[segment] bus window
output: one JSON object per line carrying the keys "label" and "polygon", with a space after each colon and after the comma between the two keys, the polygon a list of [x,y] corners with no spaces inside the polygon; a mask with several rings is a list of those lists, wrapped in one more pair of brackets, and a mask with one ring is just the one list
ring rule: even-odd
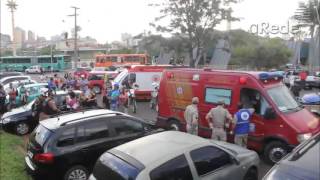
{"label": "bus window", "polygon": [[116,56],[112,56],[114,57],[111,57],[111,61],[113,62],[117,62],[117,58],[118,59]]}

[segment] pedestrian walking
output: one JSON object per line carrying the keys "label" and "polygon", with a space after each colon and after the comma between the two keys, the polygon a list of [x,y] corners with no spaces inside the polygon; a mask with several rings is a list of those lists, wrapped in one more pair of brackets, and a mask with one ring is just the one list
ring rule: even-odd
{"label": "pedestrian walking", "polygon": [[28,92],[24,85],[25,84],[22,84],[20,90],[19,97],[20,95],[21,104],[23,105],[27,104],[28,100]]}
{"label": "pedestrian walking", "polygon": [[88,81],[83,74],[82,76],[81,74],[80,86],[80,90],[84,93],[86,94],[88,90],[88,86],[89,82]]}
{"label": "pedestrian walking", "polygon": [[193,97],[192,100],[192,104],[187,106],[185,112],[184,111],[184,116],[186,123],[186,127],[187,133],[195,135],[198,135],[198,125],[199,117],[198,108],[197,106],[199,102],[199,98],[197,97]]}
{"label": "pedestrian walking", "polygon": [[54,81],[54,78],[51,77],[48,83],[48,91],[55,92],[56,92],[57,87]]}
{"label": "pedestrian walking", "polygon": [[111,110],[116,111],[118,111],[119,103],[119,99],[120,93],[119,88],[119,84],[114,84],[114,89],[110,92],[110,96]]}
{"label": "pedestrian walking", "polygon": [[224,103],[223,101],[219,101],[217,104],[217,107],[211,109],[207,115],[206,116],[206,120],[207,120],[210,127],[211,129],[212,127],[212,139],[220,141],[226,141],[227,139],[227,135],[226,131],[228,127],[229,129],[229,123],[232,119],[232,117],[227,109],[224,108]]}
{"label": "pedestrian walking", "polygon": [[121,111],[127,114],[128,112],[128,93],[126,89],[124,88],[122,88],[120,92],[119,100],[120,104]]}
{"label": "pedestrian walking", "polygon": [[255,111],[254,108],[243,108],[243,106],[242,104],[238,104],[238,111],[235,113],[233,121],[234,126],[233,131],[235,136],[234,140],[235,144],[236,144],[245,148],[247,147],[247,141],[248,135],[250,131],[250,123],[252,115],[254,112]]}
{"label": "pedestrian walking", "polygon": [[14,88],[12,83],[10,83],[9,86],[9,94],[8,92],[9,96],[9,108],[7,109],[11,109],[16,107],[16,97],[18,94],[17,90]]}
{"label": "pedestrian walking", "polygon": [[6,99],[7,94],[2,85],[0,83],[0,114],[4,114],[6,111],[5,101]]}

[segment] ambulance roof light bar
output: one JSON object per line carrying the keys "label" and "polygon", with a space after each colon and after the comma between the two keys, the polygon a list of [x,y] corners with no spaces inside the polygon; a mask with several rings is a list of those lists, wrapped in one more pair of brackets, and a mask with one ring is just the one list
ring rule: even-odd
{"label": "ambulance roof light bar", "polygon": [[282,79],[283,77],[283,76],[276,72],[263,72],[258,75],[260,80],[264,80],[263,81],[274,79],[275,80]]}

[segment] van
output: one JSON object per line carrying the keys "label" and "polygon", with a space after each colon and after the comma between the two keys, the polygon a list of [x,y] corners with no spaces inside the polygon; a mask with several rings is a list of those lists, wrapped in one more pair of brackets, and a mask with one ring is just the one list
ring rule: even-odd
{"label": "van", "polygon": [[[320,131],[320,124],[318,118],[298,104],[282,81],[280,74],[269,72],[249,72],[225,71],[206,69],[183,69],[175,69],[165,70],[160,83],[158,104],[159,110],[156,124],[160,127],[167,128],[173,128],[177,130],[185,131],[186,123],[184,117],[184,112],[187,105],[191,104],[192,97],[198,97],[200,101],[198,105],[199,113],[199,135],[205,137],[211,137],[211,130],[205,118],[210,109],[216,106],[219,101],[224,101],[226,107],[232,115],[238,111],[237,106],[240,101],[246,107],[251,108],[255,108],[255,112],[252,117],[251,124],[253,130],[248,137],[248,148],[264,153],[265,160],[271,164],[277,162],[298,144]],[[228,141],[232,143],[233,139],[231,132],[228,136]]]}
{"label": "van", "polygon": [[135,92],[136,99],[143,100],[150,100],[151,98],[151,93],[153,89],[152,83],[159,83],[163,70],[167,68],[172,67],[171,65],[133,65],[128,67],[124,70],[114,79],[113,83],[115,83],[119,84],[120,89],[121,88],[130,84],[134,83],[138,85],[138,89]]}

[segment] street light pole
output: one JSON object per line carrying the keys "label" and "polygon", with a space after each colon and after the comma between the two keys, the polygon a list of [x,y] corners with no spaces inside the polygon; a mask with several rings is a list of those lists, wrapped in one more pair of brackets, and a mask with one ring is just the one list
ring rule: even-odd
{"label": "street light pole", "polygon": [[74,14],[72,15],[68,15],[70,16],[74,16],[75,18],[75,25],[74,29],[75,33],[73,34],[75,34],[74,41],[74,58],[75,68],[77,68],[78,54],[77,39],[77,30],[78,32],[77,23],[77,19],[78,13],[77,15],[77,10],[81,8],[79,8],[74,6],[70,7],[74,9]]}
{"label": "street light pole", "polygon": [[10,1],[8,1],[7,5],[10,10],[12,18],[11,21],[12,19],[12,35],[13,41],[12,45],[13,51],[13,56],[16,56],[16,45],[15,30],[14,15],[14,11],[15,11],[17,6],[16,2],[15,2],[12,0]]}

